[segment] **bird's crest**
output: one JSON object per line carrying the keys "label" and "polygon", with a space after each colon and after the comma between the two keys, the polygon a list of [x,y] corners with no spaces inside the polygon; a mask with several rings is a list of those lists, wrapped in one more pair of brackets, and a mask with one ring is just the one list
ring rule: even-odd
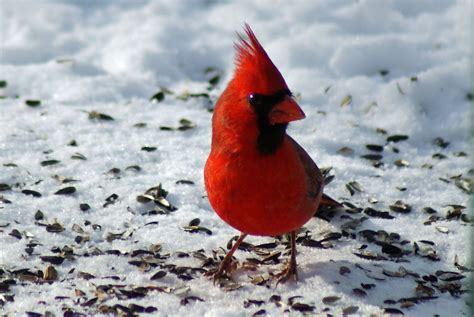
{"label": "bird's crest", "polygon": [[282,89],[286,89],[287,86],[281,74],[271,60],[262,46],[259,42],[249,25],[246,22],[244,30],[249,40],[244,39],[242,35],[238,34],[239,42],[234,44],[237,52],[235,61],[236,67],[234,79],[239,87],[248,93],[253,92],[255,93],[270,94]]}

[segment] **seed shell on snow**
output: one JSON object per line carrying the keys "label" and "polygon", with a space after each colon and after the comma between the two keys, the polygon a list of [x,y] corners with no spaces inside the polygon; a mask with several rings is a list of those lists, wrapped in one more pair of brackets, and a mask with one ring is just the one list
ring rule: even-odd
{"label": "seed shell on snow", "polygon": [[73,186],[68,186],[70,187],[66,187],[59,190],[54,193],[56,195],[70,195],[76,192],[76,188]]}

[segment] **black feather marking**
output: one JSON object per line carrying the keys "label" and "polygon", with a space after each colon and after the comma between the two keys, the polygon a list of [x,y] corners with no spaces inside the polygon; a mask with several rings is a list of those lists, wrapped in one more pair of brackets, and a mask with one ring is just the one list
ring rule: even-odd
{"label": "black feather marking", "polygon": [[274,154],[281,145],[286,134],[287,123],[277,124],[271,125],[268,116],[270,112],[278,103],[282,102],[287,95],[291,96],[291,92],[287,89],[280,90],[271,95],[266,95],[251,93],[248,98],[250,104],[257,115],[257,122],[259,129],[259,134],[257,138],[257,147],[259,152],[263,155],[269,155]]}

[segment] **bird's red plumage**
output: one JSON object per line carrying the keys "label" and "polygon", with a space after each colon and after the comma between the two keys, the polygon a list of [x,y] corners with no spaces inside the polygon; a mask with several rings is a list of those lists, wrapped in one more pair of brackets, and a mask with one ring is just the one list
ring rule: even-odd
{"label": "bird's red plumage", "polygon": [[235,74],[218,101],[214,110],[212,125],[213,130],[211,152],[206,163],[204,174],[206,188],[211,205],[218,215],[227,223],[242,232],[257,235],[278,235],[297,230],[313,216],[317,209],[322,195],[323,183],[320,171],[308,155],[295,141],[285,134],[283,141],[276,151],[270,155],[262,155],[255,144],[259,133],[256,113],[249,104],[248,97],[250,93],[270,94],[288,88],[282,76],[256,38],[250,27],[246,25],[245,29],[249,42],[240,37],[240,43],[236,45],[237,50]]}

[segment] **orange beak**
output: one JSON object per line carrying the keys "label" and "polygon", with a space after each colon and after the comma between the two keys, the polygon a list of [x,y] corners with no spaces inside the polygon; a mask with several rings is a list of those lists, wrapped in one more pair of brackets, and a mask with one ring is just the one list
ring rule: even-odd
{"label": "orange beak", "polygon": [[288,123],[292,121],[300,120],[305,118],[305,114],[300,107],[292,97],[287,96],[283,101],[276,105],[276,107],[271,110],[269,114],[269,121],[271,125],[282,123]]}

